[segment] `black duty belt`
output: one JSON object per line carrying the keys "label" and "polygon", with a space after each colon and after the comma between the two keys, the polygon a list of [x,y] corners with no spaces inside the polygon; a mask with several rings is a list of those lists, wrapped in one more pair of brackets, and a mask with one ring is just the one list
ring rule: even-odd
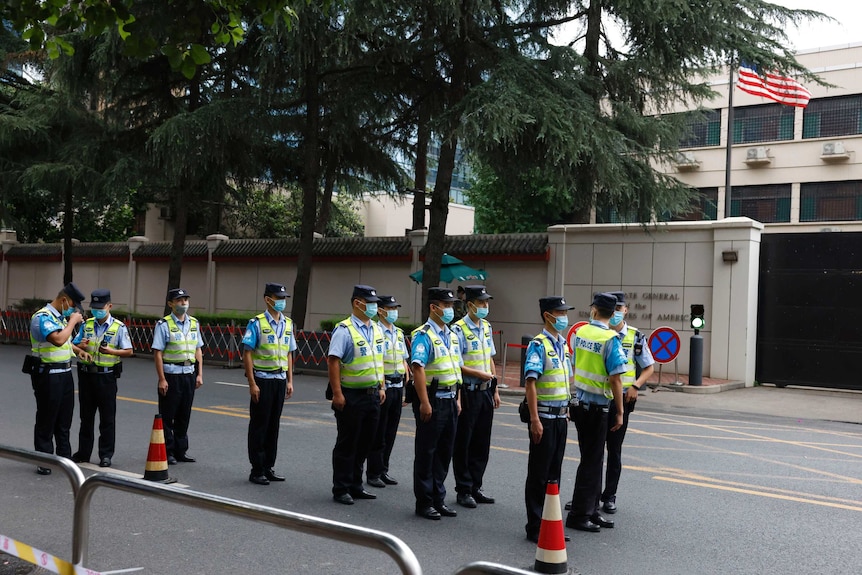
{"label": "black duty belt", "polygon": [[609,412],[609,405],[605,405],[592,403],[579,403],[575,405],[584,411],[593,412]]}
{"label": "black duty belt", "polygon": [[79,372],[90,373],[114,373],[114,366],[107,367],[94,365],[84,364],[79,363],[78,368]]}
{"label": "black duty belt", "polygon": [[163,363],[167,365],[184,366],[191,366],[195,365],[196,361],[184,360],[186,361],[178,362],[174,362],[164,361]]}
{"label": "black duty belt", "polygon": [[52,363],[44,362],[39,365],[43,369],[51,370],[56,369],[67,369],[71,368],[71,360],[66,362],[54,362]]}
{"label": "black duty belt", "polygon": [[403,379],[404,379],[402,375],[392,376],[387,376],[389,375],[385,376],[385,380],[387,384],[393,384],[395,385],[403,383]]}
{"label": "black duty belt", "polygon": [[537,406],[538,413],[543,413],[553,415],[566,415],[568,412],[568,406]]}
{"label": "black duty belt", "polygon": [[475,384],[469,384],[465,383],[464,388],[468,391],[484,391],[490,388],[490,382],[482,382]]}
{"label": "black duty belt", "polygon": [[346,387],[342,386],[342,391],[347,391],[364,394],[372,395],[377,394],[380,390],[378,386],[369,387],[365,388],[354,388]]}

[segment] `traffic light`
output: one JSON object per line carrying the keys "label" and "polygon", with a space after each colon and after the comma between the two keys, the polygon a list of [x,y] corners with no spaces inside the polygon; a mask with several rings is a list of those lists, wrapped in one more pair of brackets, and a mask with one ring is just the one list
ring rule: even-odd
{"label": "traffic light", "polygon": [[705,328],[705,321],[704,317],[705,313],[705,307],[701,304],[691,304],[690,326],[697,332]]}

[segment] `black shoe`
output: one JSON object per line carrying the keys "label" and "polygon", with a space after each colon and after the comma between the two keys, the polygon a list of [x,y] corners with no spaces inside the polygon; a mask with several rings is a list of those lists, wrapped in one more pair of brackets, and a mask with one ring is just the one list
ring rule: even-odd
{"label": "black shoe", "polygon": [[427,507],[422,509],[416,509],[415,513],[419,516],[427,519],[434,520],[441,520],[441,514],[433,507]]}
{"label": "black shoe", "polygon": [[458,512],[450,508],[444,503],[441,503],[434,506],[436,510],[441,516],[452,517],[456,517]]}
{"label": "black shoe", "polygon": [[170,465],[176,465],[177,463],[177,459],[172,455],[168,455],[167,458],[167,463]]}
{"label": "black shoe", "polygon": [[180,462],[185,462],[192,463],[196,462],[196,459],[187,455],[188,454],[182,453],[184,454],[177,454],[175,457],[176,460]]}
{"label": "black shoe", "polygon": [[[539,535],[537,534],[527,534],[526,537],[527,540],[532,542],[538,544],[539,539]],[[564,540],[567,542],[571,541],[571,537],[567,535],[564,534]]]}
{"label": "black shoe", "polygon": [[566,502],[564,506],[564,509],[568,511],[571,510],[572,506],[572,502],[571,500],[567,502]]}
{"label": "black shoe", "polygon": [[273,468],[268,468],[264,473],[265,478],[270,481],[281,482],[286,480],[285,477],[276,473]]}
{"label": "black shoe", "polygon": [[81,455],[77,453],[76,453],[72,455],[70,459],[75,463],[89,463],[89,457],[85,458]]}
{"label": "black shoe", "polygon": [[461,494],[459,493],[456,498],[457,503],[462,506],[468,508],[477,508],[477,502],[471,494],[467,493]]}
{"label": "black shoe", "polygon": [[336,502],[346,505],[354,505],[354,498],[348,493],[343,493],[338,495],[334,495],[333,498]]}
{"label": "black shoe", "polygon": [[591,522],[603,528],[614,528],[615,523],[611,520],[609,520],[600,515],[601,514],[595,513],[590,519]]}
{"label": "black shoe", "polygon": [[578,520],[568,519],[566,521],[566,527],[572,528],[577,530],[589,532],[601,532],[601,527],[589,520],[582,519]]}
{"label": "black shoe", "polygon": [[255,484],[260,485],[270,485],[270,480],[264,475],[260,475],[250,474],[249,481]]}
{"label": "black shoe", "polygon": [[110,457],[102,457],[98,466],[104,468],[111,467],[112,462]]}
{"label": "black shoe", "polygon": [[377,488],[385,488],[386,484],[381,478],[377,477],[373,478],[368,478],[366,482],[368,485]]}
{"label": "black shoe", "polygon": [[398,483],[399,482],[386,473],[383,473],[380,478],[383,482],[384,484],[389,485],[397,485]]}
{"label": "black shoe", "polygon": [[50,468],[49,468],[38,466],[36,469],[36,473],[44,476],[51,475],[52,471]]}
{"label": "black shoe", "polygon": [[488,496],[480,490],[475,490],[472,495],[476,502],[482,504],[495,504],[495,498]]}
{"label": "black shoe", "polygon": [[378,496],[363,489],[349,493],[353,499],[376,499]]}
{"label": "black shoe", "polygon": [[609,514],[614,514],[617,512],[617,508],[615,500],[610,500],[603,502],[602,510]]}

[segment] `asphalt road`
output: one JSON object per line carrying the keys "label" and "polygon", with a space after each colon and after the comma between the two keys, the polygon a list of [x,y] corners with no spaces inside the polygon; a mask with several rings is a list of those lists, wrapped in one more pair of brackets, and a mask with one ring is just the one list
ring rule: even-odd
{"label": "asphalt road", "polygon": [[[857,425],[711,411],[704,416],[689,408],[684,414],[640,406],[633,415],[626,443],[616,527],[594,535],[569,530],[568,566],[583,574],[855,573],[862,564],[858,530],[862,516],[862,429]],[[459,510],[459,517],[435,522],[414,517],[411,481],[413,419],[405,417],[395,446],[391,473],[402,483],[375,491],[380,498],[346,507],[332,501],[330,456],[336,433],[334,418],[323,396],[324,378],[298,375],[295,394],[284,409],[277,470],[288,476],[288,482],[262,487],[247,482],[246,438],[248,393],[241,371],[209,367],[196,398],[190,431],[190,452],[199,462],[170,466],[170,474],[192,489],[383,530],[402,538],[417,555],[426,574],[449,574],[465,563],[483,559],[523,568],[532,567],[536,547],[524,539],[523,481],[526,473],[527,433],[517,419],[515,398],[508,397],[496,416],[486,490],[498,503],[472,510],[455,507],[452,477],[448,502]],[[143,568],[142,573],[212,574],[217,573],[397,573],[395,563],[379,552],[128,493],[100,490],[93,497],[88,567],[104,571]],[[63,475],[37,476],[30,465],[0,459],[0,533],[68,559],[71,554],[71,488]],[[129,359],[119,387],[117,451],[112,471],[142,475],[156,403],[156,384],[151,359]],[[35,405],[29,381],[19,370],[25,347],[0,345],[0,373],[4,373],[0,406],[0,444],[31,448]],[[576,434],[572,425],[562,487],[563,500],[570,499],[577,462]],[[77,448],[78,409],[76,405],[72,447]]]}

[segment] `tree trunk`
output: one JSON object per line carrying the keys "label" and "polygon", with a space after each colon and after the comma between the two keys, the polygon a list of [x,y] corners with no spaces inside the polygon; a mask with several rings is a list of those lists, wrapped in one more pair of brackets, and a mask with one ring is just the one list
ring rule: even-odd
{"label": "tree trunk", "polygon": [[429,143],[431,137],[429,104],[423,102],[420,106],[419,119],[417,133],[416,156],[414,180],[413,201],[412,230],[417,230],[425,227],[425,210],[428,164],[427,159]]}
{"label": "tree trunk", "polygon": [[[188,205],[186,192],[180,188],[177,195],[174,211],[174,231],[169,262],[168,278],[166,294],[168,290],[181,287],[181,280],[184,250],[187,229],[188,211]],[[165,314],[170,313],[170,308],[165,304]]]}
{"label": "tree trunk", "polygon": [[303,139],[304,157],[304,171],[301,184],[303,195],[302,222],[300,236],[300,243],[296,277],[293,292],[292,319],[298,329],[304,329],[307,310],[315,226],[317,214],[318,187],[320,167],[319,155],[319,129],[320,125],[319,76],[315,58],[313,54],[305,70],[305,88],[306,120]]}
{"label": "tree trunk", "polygon": [[441,144],[437,176],[431,199],[430,212],[430,220],[423,267],[423,299],[422,303],[423,321],[427,319],[428,307],[427,294],[429,288],[438,286],[440,282],[440,273],[445,237],[445,232],[448,215],[449,194],[455,163],[457,144],[457,138],[452,136]]}
{"label": "tree trunk", "polygon": [[72,247],[74,217],[73,216],[73,188],[70,184],[65,191],[64,204],[65,202],[63,223],[64,235],[64,248],[63,252],[64,262],[64,285],[73,281],[73,264]]}
{"label": "tree trunk", "polygon": [[326,235],[326,230],[330,221],[332,209],[332,198],[335,184],[336,166],[336,162],[329,153],[325,169],[323,190],[321,194],[315,230],[317,234]]}

